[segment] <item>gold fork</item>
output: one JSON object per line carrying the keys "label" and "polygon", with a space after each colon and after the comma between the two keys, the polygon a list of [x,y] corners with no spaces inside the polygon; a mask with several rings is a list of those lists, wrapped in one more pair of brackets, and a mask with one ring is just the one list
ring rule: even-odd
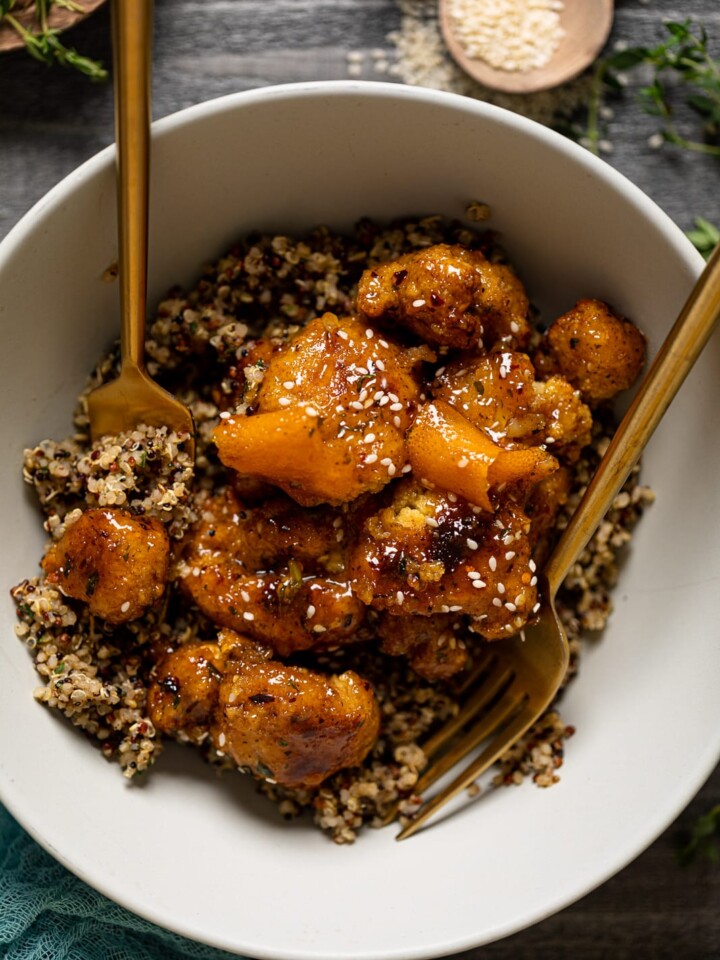
{"label": "gold fork", "polygon": [[117,164],[119,267],[121,318],[121,368],[118,378],[94,390],[87,400],[92,439],[133,429],[140,424],[163,426],[189,436],[184,448],[194,457],[194,428],[192,416],[187,407],[153,381],[144,369],[145,319],[147,288],[148,202],[150,135],[152,0],[113,0],[115,112]]}
{"label": "gold fork", "polygon": [[567,638],[554,606],[556,592],[603,518],[720,319],[720,246],[711,258],[636,393],[576,511],[555,548],[539,580],[542,603],[537,619],[522,634],[507,641],[494,642],[474,673],[479,685],[458,714],[426,742],[423,748],[430,763],[414,788],[419,796],[463,758],[490,739],[479,755],[445,788],[424,804],[410,823],[398,835],[397,840],[411,836],[445,804],[473,782],[516,743],[551,704],[566,674],[569,656]]}

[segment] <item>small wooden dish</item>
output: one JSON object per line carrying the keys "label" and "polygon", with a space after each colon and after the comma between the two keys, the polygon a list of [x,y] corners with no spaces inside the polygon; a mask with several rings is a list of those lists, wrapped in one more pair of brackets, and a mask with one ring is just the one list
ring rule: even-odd
{"label": "small wooden dish", "polygon": [[[77,0],[78,6],[82,7],[82,11],[73,11],[53,5],[50,10],[48,18],[49,26],[54,30],[63,31],[79,22],[103,4],[106,0]],[[21,25],[30,31],[37,29],[36,4],[30,0],[20,0],[10,12]],[[24,41],[17,31],[10,25],[0,21],[0,52],[8,51],[24,47]]]}

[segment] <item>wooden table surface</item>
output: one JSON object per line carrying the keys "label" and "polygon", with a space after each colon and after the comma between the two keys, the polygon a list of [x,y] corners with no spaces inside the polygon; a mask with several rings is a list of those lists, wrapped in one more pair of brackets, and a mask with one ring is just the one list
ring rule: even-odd
{"label": "wooden table surface", "polygon": [[[396,0],[157,0],[154,94],[154,116],[161,117],[192,104],[227,93],[280,82],[348,77],[349,62],[363,79],[394,79],[383,71],[394,60],[395,48],[387,34],[400,26],[401,10]],[[682,870],[675,861],[679,835],[695,817],[720,802],[720,768],[677,821],[649,849],[614,878],[573,906],[525,931],[500,942],[463,954],[464,960],[563,960],[631,960],[717,960],[720,956],[720,867],[703,861]],[[0,236],[5,234],[36,200],[80,163],[113,140],[111,85],[93,84],[73,72],[46,68],[21,52],[0,56]],[[644,114],[630,95],[617,105],[608,132],[614,149],[605,158],[648,193],[684,230],[691,227],[696,214],[720,224],[720,160],[670,148],[652,150],[646,141],[656,128],[656,120]],[[720,3],[716,0],[617,0],[613,39],[633,44],[658,42],[664,35],[662,20],[690,17],[706,24],[716,56],[720,55]],[[70,32],[65,39],[84,52],[109,62],[108,13],[106,7]]]}

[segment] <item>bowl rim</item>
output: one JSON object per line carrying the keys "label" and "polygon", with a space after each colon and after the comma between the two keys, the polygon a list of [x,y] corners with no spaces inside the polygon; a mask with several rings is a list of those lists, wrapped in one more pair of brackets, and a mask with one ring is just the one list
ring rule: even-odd
{"label": "bowl rim", "polygon": [[[153,139],[159,139],[198,120],[265,103],[319,97],[378,98],[402,101],[412,100],[484,117],[536,139],[571,157],[594,178],[604,181],[664,234],[690,272],[698,276],[705,262],[684,233],[665,211],[622,173],[568,138],[535,121],[498,106],[454,93],[390,82],[331,80],[281,84],[230,93],[182,109],[152,123]],[[543,907],[525,911],[518,922],[507,922],[478,937],[466,936],[453,941],[435,942],[426,947],[385,951],[336,952],[337,960],[422,960],[457,953],[500,939],[530,927],[583,898],[627,866],[654,842],[694,797],[720,761],[720,729],[673,794],[657,807],[625,856],[607,864],[570,895],[563,893],[545,901]],[[191,939],[234,953],[246,953],[263,960],[318,960],[315,954],[306,949],[284,950],[282,959],[276,951],[257,944],[231,943],[193,924],[192,919],[169,916],[166,910],[133,899],[132,890],[115,890],[111,879],[74,865],[71,859],[44,837],[41,826],[24,820],[20,793],[14,789],[14,780],[4,778],[0,768],[0,800],[18,822],[50,855],[91,887],[140,917]],[[29,237],[43,218],[52,215],[75,189],[107,169],[114,162],[115,146],[111,143],[75,168],[46,193],[14,225],[0,243],[0,273],[17,248]]]}

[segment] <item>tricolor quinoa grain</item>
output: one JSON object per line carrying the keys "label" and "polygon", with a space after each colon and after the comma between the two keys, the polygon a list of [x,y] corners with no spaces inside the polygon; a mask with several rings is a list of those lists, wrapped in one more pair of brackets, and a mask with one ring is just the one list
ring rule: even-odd
{"label": "tricolor quinoa grain", "polygon": [[[162,522],[173,544],[180,545],[187,530],[205,516],[212,496],[231,481],[210,436],[223,412],[262,383],[266,365],[261,361],[246,362],[249,341],[269,332],[286,341],[321,313],[351,314],[360,276],[367,267],[439,244],[461,244],[496,256],[493,236],[435,216],[384,227],[363,220],[349,238],[318,228],[302,240],[256,235],[248,237],[217,262],[205,268],[194,290],[173,289],[150,324],[146,347],[150,374],[189,405],[196,422],[197,450],[195,468],[185,450],[186,438],[160,428],[142,427],[121,436],[90,443],[86,403],[88,391],[116,374],[119,353],[115,349],[96,368],[75,409],[73,436],[64,442],[46,440],[25,451],[24,479],[35,488],[50,541],[57,543],[85,509],[114,507]],[[34,697],[65,715],[131,778],[144,774],[161,754],[163,739],[149,718],[148,692],[155,666],[165,650],[213,637],[218,629],[178,585],[184,574],[182,550],[176,545],[173,573],[162,600],[138,619],[113,625],[92,615],[87,605],[66,596],[44,576],[29,577],[12,589],[19,618],[17,633],[29,649],[42,682]],[[292,788],[264,779],[258,786],[287,818],[307,810],[336,843],[352,842],[363,824],[378,826],[395,803],[410,816],[420,801],[412,792],[424,762],[422,737],[459,710],[456,681],[428,682],[403,659],[380,652],[372,637],[372,617],[360,644],[304,653],[302,662],[329,674],[351,668],[372,684],[380,711],[380,735],[361,766],[341,770],[314,788]],[[652,494],[639,484],[636,468],[561,590],[557,606],[567,629],[572,653],[569,678],[576,673],[581,633],[601,631],[611,610],[610,592],[617,575],[617,557]],[[557,782],[566,739],[573,733],[554,706],[498,764],[493,784],[515,784],[530,776],[540,787]],[[572,465],[572,491],[555,522],[558,531],[566,524],[606,445],[613,426],[607,414],[599,410],[594,417],[592,439]],[[196,741],[210,762],[229,769],[236,765],[206,734]]]}

